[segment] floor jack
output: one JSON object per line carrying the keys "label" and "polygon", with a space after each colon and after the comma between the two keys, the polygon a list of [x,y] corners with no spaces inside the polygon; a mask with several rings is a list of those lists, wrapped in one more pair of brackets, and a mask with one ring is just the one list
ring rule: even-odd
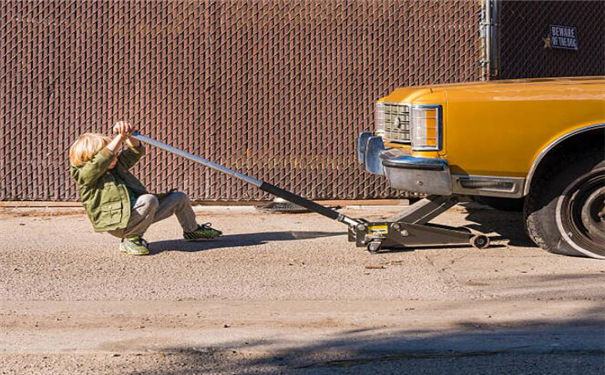
{"label": "floor jack", "polygon": [[361,218],[350,218],[331,208],[321,205],[273,185],[256,179],[213,162],[189,153],[143,135],[135,131],[132,137],[140,141],[186,158],[249,183],[264,191],[332,219],[348,225],[348,238],[350,242],[355,242],[358,247],[366,247],[368,251],[375,253],[383,249],[406,248],[452,245],[471,245],[477,248],[485,248],[489,246],[489,238],[484,235],[475,235],[465,228],[458,228],[427,223],[457,203],[458,199],[454,196],[429,196],[411,205],[408,210],[388,220],[372,222]]}

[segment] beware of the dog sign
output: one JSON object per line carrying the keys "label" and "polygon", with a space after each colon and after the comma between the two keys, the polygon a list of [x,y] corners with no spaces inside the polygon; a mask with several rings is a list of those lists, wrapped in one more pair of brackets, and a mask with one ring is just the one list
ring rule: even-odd
{"label": "beware of the dog sign", "polygon": [[568,26],[550,25],[550,33],[549,37],[550,41],[550,47],[554,49],[578,50],[578,46],[577,33],[576,27]]}

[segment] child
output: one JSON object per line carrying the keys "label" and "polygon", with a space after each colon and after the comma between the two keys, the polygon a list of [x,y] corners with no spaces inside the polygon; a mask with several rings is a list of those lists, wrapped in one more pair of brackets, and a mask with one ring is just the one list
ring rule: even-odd
{"label": "child", "polygon": [[[107,232],[121,239],[120,251],[133,255],[149,255],[148,244],[142,237],[151,224],[175,214],[184,232],[184,240],[191,241],[216,238],[222,234],[219,230],[211,228],[210,224],[198,225],[187,195],[181,192],[173,191],[169,193],[157,195],[149,194],[141,182],[128,171],[141,157],[144,153],[143,145],[137,140],[128,136],[134,129],[129,123],[121,121],[113,125],[113,132],[118,135],[112,139],[101,134],[87,133],[80,136],[69,149],[70,173],[76,182],[84,206],[95,231],[100,232]],[[123,142],[129,147],[125,151],[118,152]]]}

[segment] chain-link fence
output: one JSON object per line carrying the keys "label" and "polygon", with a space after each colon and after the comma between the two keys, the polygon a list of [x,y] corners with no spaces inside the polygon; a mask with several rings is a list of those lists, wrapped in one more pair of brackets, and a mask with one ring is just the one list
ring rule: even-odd
{"label": "chain-link fence", "polygon": [[[605,1],[501,1],[498,25],[500,52],[499,71],[495,79],[540,77],[596,75],[605,75]],[[550,25],[575,28],[575,38],[578,44],[578,50],[552,48],[552,41],[550,37]]]}
{"label": "chain-link fence", "polygon": [[[80,133],[91,131],[108,133],[111,123],[124,118],[139,126],[145,134],[314,199],[367,198],[395,197],[401,194],[389,189],[384,179],[368,174],[357,164],[353,145],[358,132],[373,128],[373,103],[398,86],[476,80],[479,76],[479,2],[459,1],[249,1],[91,2],[1,2],[0,7],[0,41],[2,126],[0,144],[0,200],[76,200],[78,194],[68,174],[67,148]],[[158,150],[151,150],[136,172],[153,192],[175,187],[183,190],[196,200],[241,200],[269,198],[246,184]]]}

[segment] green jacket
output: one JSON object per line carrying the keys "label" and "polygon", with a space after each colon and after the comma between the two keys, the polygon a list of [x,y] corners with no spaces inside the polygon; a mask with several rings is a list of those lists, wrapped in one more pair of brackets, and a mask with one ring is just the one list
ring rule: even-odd
{"label": "green jacket", "polygon": [[[112,174],[108,168],[116,154],[105,147],[86,163],[80,167],[70,166],[70,174],[77,184],[82,202],[95,231],[100,232],[125,228],[130,217],[131,205],[127,187],[131,189],[136,195],[146,194],[147,190],[139,180],[128,171],[141,157],[145,152],[142,144],[136,148],[128,148],[119,154],[117,163]],[[114,173],[124,182],[122,183],[115,179]]]}

